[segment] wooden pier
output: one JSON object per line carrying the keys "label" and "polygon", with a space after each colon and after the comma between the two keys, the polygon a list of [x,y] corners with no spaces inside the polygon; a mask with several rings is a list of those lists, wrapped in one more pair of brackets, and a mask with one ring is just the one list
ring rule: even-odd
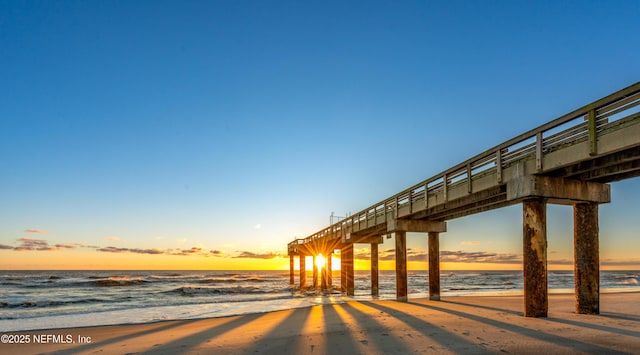
{"label": "wooden pier", "polygon": [[[439,252],[439,234],[446,232],[448,220],[516,204],[523,205],[523,237],[524,315],[528,317],[547,317],[548,307],[546,208],[548,203],[572,205],[574,213],[574,255],[576,313],[599,314],[599,251],[598,204],[611,202],[609,183],[640,176],[640,81],[626,88],[598,100],[494,147],[305,238],[292,241],[288,246],[290,261],[291,285],[295,283],[294,271],[295,257],[299,258],[299,287],[306,287],[305,257],[323,255],[330,261],[323,267],[321,288],[332,287],[330,256],[340,249],[341,289],[348,295],[354,295],[354,243],[371,244],[371,294],[378,295],[378,246],[386,235],[395,234],[397,301],[404,301],[408,298],[406,232],[428,233],[429,297],[433,300],[440,299]],[[318,270],[314,261],[313,286],[317,288]]]}

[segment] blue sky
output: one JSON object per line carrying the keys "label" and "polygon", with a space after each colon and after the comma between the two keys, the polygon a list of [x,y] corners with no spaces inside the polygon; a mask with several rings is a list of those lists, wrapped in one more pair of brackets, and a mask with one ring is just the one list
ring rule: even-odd
{"label": "blue sky", "polygon": [[[13,251],[28,239],[49,243],[142,250],[189,250],[199,248],[232,256],[246,251],[265,256],[284,252],[290,239],[307,236],[328,224],[331,211],[339,215],[360,210],[499,143],[639,80],[640,1],[426,1],[386,2],[211,1],[47,2],[0,1],[0,245],[6,246],[0,268],[13,267],[18,260],[41,257],[45,251]],[[521,213],[518,206],[450,222],[440,246],[445,251],[521,253]],[[640,245],[634,220],[638,213],[638,180],[613,184],[613,203],[601,207],[601,255],[622,264],[640,261],[636,255]],[[571,209],[550,207],[549,259],[571,259],[572,225]],[[98,251],[87,247],[72,252],[89,258]],[[409,240],[415,249],[427,244]]]}

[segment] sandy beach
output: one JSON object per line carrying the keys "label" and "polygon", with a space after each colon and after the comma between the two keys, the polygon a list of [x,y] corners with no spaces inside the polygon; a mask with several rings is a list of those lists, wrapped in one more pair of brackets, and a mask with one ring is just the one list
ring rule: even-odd
{"label": "sandy beach", "polygon": [[[484,353],[509,353],[513,354],[549,352],[555,354],[568,353],[640,353],[640,293],[601,294],[601,315],[579,315],[574,313],[574,295],[550,295],[549,317],[536,319],[522,317],[522,296],[500,296],[494,297],[472,296],[446,298],[439,302],[421,299],[411,300],[407,303],[384,300],[360,301],[230,317],[195,320],[169,321],[144,324],[46,330],[4,333],[0,352],[15,354],[97,354],[130,354],[151,352],[158,354],[205,354],[209,353],[232,354],[260,353],[265,354],[333,354]],[[29,339],[30,344],[5,344],[7,334],[14,341]]]}

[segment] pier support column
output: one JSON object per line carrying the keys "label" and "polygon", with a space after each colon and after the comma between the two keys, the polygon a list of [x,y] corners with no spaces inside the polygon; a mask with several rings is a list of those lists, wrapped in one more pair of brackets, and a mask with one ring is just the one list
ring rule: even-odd
{"label": "pier support column", "polygon": [[313,277],[312,282],[313,288],[317,288],[318,286],[318,267],[316,263],[317,262],[317,258],[316,255],[313,255],[312,263],[313,265],[313,274],[312,272]]}
{"label": "pier support column", "polygon": [[371,296],[379,296],[379,279],[378,244],[376,243],[371,243]]}
{"label": "pier support column", "polygon": [[576,313],[581,314],[599,314],[599,238],[598,215],[598,203],[574,203],[574,276],[576,304]]}
{"label": "pier support column", "polygon": [[349,296],[353,296],[355,291],[354,278],[354,249],[353,244],[348,244],[341,249],[341,258],[343,262],[342,269],[344,273],[344,286],[343,291]]}
{"label": "pier support column", "polygon": [[328,253],[327,260],[326,258],[327,276],[327,286],[329,289],[332,288],[332,276],[333,272],[332,267],[332,253]]}
{"label": "pier support column", "polygon": [[294,272],[294,255],[290,255],[290,284],[292,287],[295,283]]}
{"label": "pier support column", "polygon": [[396,280],[396,289],[397,301],[405,302],[408,301],[408,280],[407,267],[406,244],[406,231],[396,231],[395,234]]}
{"label": "pier support column", "polygon": [[342,293],[346,293],[347,286],[346,281],[346,262],[344,253],[344,249],[341,249],[340,254],[340,288]]}
{"label": "pier support column", "polygon": [[523,252],[524,286],[525,308],[524,313],[525,317],[547,317],[548,311],[547,255],[546,216],[546,202],[541,198],[531,198],[523,201]]}
{"label": "pier support column", "polygon": [[306,287],[306,256],[304,255],[300,255],[299,265],[300,279],[300,287],[301,289]]}
{"label": "pier support column", "polygon": [[321,290],[326,291],[327,289],[327,267],[326,262],[321,269]]}
{"label": "pier support column", "polygon": [[428,250],[429,266],[428,264],[429,272],[429,300],[440,300],[440,269],[439,246],[439,232],[428,232]]}

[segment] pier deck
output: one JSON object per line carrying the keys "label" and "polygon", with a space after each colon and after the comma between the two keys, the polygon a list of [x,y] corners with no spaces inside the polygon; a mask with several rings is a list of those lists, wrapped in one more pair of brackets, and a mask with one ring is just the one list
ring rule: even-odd
{"label": "pier deck", "polygon": [[[640,176],[640,81],[630,86],[582,107],[498,145],[365,209],[304,238],[292,241],[288,246],[292,285],[294,281],[294,257],[299,256],[301,270],[305,269],[305,256],[330,255],[337,249],[341,250],[342,290],[353,295],[353,243],[371,243],[373,253],[385,235],[395,233],[396,252],[397,300],[407,301],[406,232],[421,232],[429,234],[429,291],[431,299],[439,300],[439,233],[446,232],[446,221],[473,214],[516,204],[523,204],[523,267],[525,279],[525,316],[547,317],[547,278],[546,203],[574,205],[575,272],[576,276],[576,311],[580,313],[599,313],[599,299],[598,204],[611,202],[609,183]],[[377,253],[372,258],[372,294],[377,294]],[[300,285],[305,286],[306,277],[300,272]],[[332,281],[323,279],[322,285],[330,286]]]}

